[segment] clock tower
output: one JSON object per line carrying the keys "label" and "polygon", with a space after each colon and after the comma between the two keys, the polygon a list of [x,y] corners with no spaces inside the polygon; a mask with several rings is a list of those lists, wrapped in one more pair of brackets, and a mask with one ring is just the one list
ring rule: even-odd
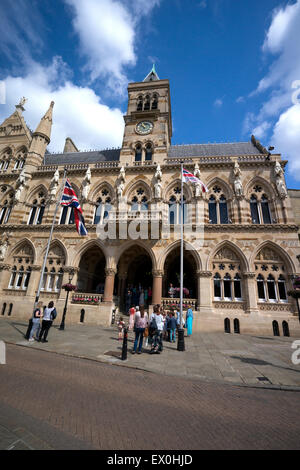
{"label": "clock tower", "polygon": [[127,113],[124,117],[125,125],[123,141],[120,159],[122,165],[140,165],[145,162],[162,164],[167,155],[168,149],[171,144],[172,130],[170,91],[169,80],[160,80],[154,66],[143,82],[131,83],[128,87],[128,104]]}

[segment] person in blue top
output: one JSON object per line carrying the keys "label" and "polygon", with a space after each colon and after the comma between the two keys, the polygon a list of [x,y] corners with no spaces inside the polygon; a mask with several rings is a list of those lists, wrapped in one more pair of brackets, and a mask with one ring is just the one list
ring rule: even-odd
{"label": "person in blue top", "polygon": [[187,311],[186,318],[187,336],[191,336],[192,334],[193,315],[193,312],[190,306]]}

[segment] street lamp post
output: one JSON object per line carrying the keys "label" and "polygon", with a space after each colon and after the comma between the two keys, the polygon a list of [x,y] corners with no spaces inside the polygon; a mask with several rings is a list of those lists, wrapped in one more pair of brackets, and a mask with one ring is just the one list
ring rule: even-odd
{"label": "street lamp post", "polygon": [[74,276],[74,270],[71,270],[69,274],[69,284],[68,284],[65,286],[64,287],[67,293],[65,304],[63,312],[62,320],[60,325],[59,330],[64,330],[65,328],[65,320],[67,309],[67,305],[68,301],[69,293],[71,290],[74,290],[74,286],[71,285],[71,282]]}

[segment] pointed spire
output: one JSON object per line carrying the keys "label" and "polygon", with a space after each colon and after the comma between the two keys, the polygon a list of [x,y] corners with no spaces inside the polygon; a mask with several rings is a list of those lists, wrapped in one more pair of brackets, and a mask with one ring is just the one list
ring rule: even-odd
{"label": "pointed spire", "polygon": [[150,72],[145,78],[143,81],[145,82],[154,81],[160,80],[155,69],[155,64],[153,64],[152,70]]}
{"label": "pointed spire", "polygon": [[54,102],[52,101],[48,110],[44,116],[41,120],[36,130],[33,135],[41,135],[44,137],[50,142],[51,131],[52,125],[52,116],[54,104]]}

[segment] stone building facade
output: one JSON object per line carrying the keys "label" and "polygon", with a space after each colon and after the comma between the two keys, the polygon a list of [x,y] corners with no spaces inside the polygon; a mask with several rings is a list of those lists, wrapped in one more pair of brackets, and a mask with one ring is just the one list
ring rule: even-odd
{"label": "stone building facade", "polygon": [[79,152],[72,139],[67,138],[63,154],[51,154],[46,150],[50,141],[54,102],[49,108],[34,133],[29,130],[23,117],[25,99],[21,100],[14,113],[0,125],[0,317],[28,318],[31,314],[40,278],[42,264],[51,226],[61,189],[64,169],[81,203],[88,232],[87,237],[80,237],[75,230],[73,211],[69,208],[58,207],[51,246],[42,283],[41,300],[45,303],[54,299],[60,315],[65,304],[66,292],[60,287],[69,281],[70,272],[79,291],[70,295],[66,322],[76,322],[83,321],[105,326],[110,325],[114,306],[124,309],[126,287],[140,284],[153,290],[151,303],[168,305],[177,301],[168,299],[168,285],[178,286],[180,235],[181,163],[208,186],[208,194],[195,185],[184,185],[184,225],[185,229],[184,282],[190,297],[183,302],[192,305],[195,311],[195,328],[201,331],[223,331],[225,326],[247,334],[273,334],[274,328],[295,335],[300,333],[297,305],[287,293],[292,287],[293,277],[300,275],[298,227],[295,221],[292,204],[286,188],[284,171],[287,161],[265,149],[253,135],[250,142],[173,146],[170,88],[168,80],[159,80],[154,68],[143,82],[129,84],[122,148],[99,151]]}

